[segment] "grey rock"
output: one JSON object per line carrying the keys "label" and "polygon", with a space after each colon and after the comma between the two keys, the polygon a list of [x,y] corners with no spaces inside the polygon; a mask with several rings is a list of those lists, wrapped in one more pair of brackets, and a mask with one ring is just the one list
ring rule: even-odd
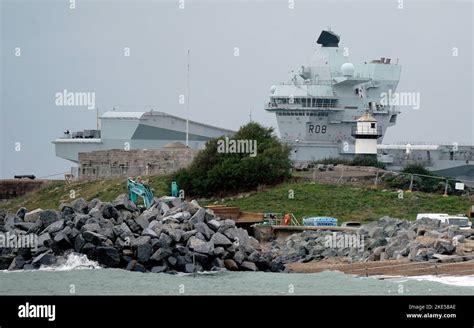
{"label": "grey rock", "polygon": [[50,234],[46,232],[38,236],[38,245],[41,246],[51,247],[53,242],[52,238]]}
{"label": "grey rock", "polygon": [[123,224],[117,225],[112,228],[115,235],[123,238],[127,236],[132,236],[133,234],[132,232],[126,223],[121,223]]}
{"label": "grey rock", "polygon": [[238,251],[239,252],[236,252],[233,258],[233,259],[236,263],[240,265],[244,262],[245,258],[245,256],[242,252]]}
{"label": "grey rock", "polygon": [[76,252],[81,252],[82,248],[86,243],[86,241],[80,233],[79,235],[77,235],[74,241],[74,248]]}
{"label": "grey rock", "polygon": [[97,260],[100,264],[105,265],[109,267],[118,267],[120,263],[120,257],[118,251],[113,247],[100,247],[100,246],[96,248],[96,252]]}
{"label": "grey rock", "polygon": [[61,250],[66,250],[72,247],[71,243],[69,239],[65,233],[60,233],[56,234],[53,240],[56,247]]}
{"label": "grey rock", "polygon": [[15,215],[22,220],[26,219],[25,218],[25,216],[28,211],[25,207],[22,207],[18,209]]}
{"label": "grey rock", "polygon": [[442,233],[439,232],[434,230],[429,230],[431,231],[426,231],[424,234],[425,237],[433,238],[437,239],[441,237]]}
{"label": "grey rock", "polygon": [[414,261],[418,262],[427,261],[431,259],[435,253],[436,252],[432,249],[428,248],[422,248],[418,250],[414,259]]}
{"label": "grey rock", "polygon": [[88,202],[86,201],[82,198],[78,198],[71,202],[70,207],[72,207],[73,208],[75,212],[80,213],[84,213],[84,214],[88,212]]}
{"label": "grey rock", "polygon": [[38,267],[42,265],[52,265],[56,263],[57,261],[57,257],[49,253],[44,253],[39,255],[33,259],[32,264],[33,266]]}
{"label": "grey rock", "polygon": [[173,267],[176,266],[177,262],[177,259],[175,257],[171,256],[167,258],[168,263]]}
{"label": "grey rock", "polygon": [[95,245],[101,245],[104,240],[108,239],[104,236],[100,234],[90,231],[86,231],[82,233],[82,235],[86,242],[89,242]]}
{"label": "grey rock", "polygon": [[463,243],[465,240],[465,236],[463,235],[457,235],[452,238],[454,246],[455,245],[456,245],[460,243]]}
{"label": "grey rock", "polygon": [[148,236],[154,238],[158,238],[158,234],[157,236],[156,232],[149,228],[147,228],[143,230],[142,233],[143,236]]}
{"label": "grey rock", "polygon": [[196,223],[203,222],[205,221],[205,217],[206,211],[204,208],[201,208],[191,217],[190,222],[195,225]]}
{"label": "grey rock", "polygon": [[168,268],[168,266],[167,265],[164,265],[160,266],[154,266],[151,270],[151,272],[156,273],[160,273],[165,272]]}
{"label": "grey rock", "polygon": [[443,240],[439,239],[435,241],[434,248],[436,251],[436,253],[449,255],[453,253],[455,249],[455,245],[454,247],[450,242]]}
{"label": "grey rock", "polygon": [[247,261],[243,261],[240,266],[240,269],[244,271],[256,271],[258,270],[256,265],[254,263]]}
{"label": "grey rock", "polygon": [[187,245],[190,249],[200,253],[211,255],[213,254],[214,250],[214,244],[211,242],[206,242],[194,236],[192,236],[188,241]]}
{"label": "grey rock", "polygon": [[221,222],[215,219],[211,219],[213,220],[210,220],[207,224],[209,227],[215,231],[219,231],[218,230],[221,226],[222,225]]}
{"label": "grey rock", "polygon": [[142,229],[136,222],[134,219],[127,219],[125,222],[128,226],[132,232],[137,233],[139,233]]}
{"label": "grey rock", "polygon": [[234,221],[230,219],[227,219],[219,221],[221,224],[219,228],[218,227],[218,232],[223,233],[228,229],[230,228],[234,228],[235,226],[235,221]]}
{"label": "grey rock", "polygon": [[163,232],[162,232],[159,237],[158,242],[159,246],[162,247],[167,247],[171,245],[172,243],[172,239],[168,235]]}
{"label": "grey rock", "polygon": [[82,232],[89,231],[94,232],[98,232],[101,228],[99,224],[97,223],[86,223],[88,224],[84,224],[81,229]]}
{"label": "grey rock", "polygon": [[380,227],[373,227],[368,233],[369,237],[373,239],[380,239],[385,238],[383,229]]}
{"label": "grey rock", "polygon": [[47,227],[44,231],[48,233],[53,234],[63,229],[64,227],[65,222],[63,219],[57,220],[59,221],[54,222]]}
{"label": "grey rock", "polygon": [[148,244],[151,242],[151,237],[149,236],[141,236],[137,238],[131,240],[131,247],[135,248],[141,245]]}
{"label": "grey rock", "polygon": [[73,221],[74,225],[75,228],[81,230],[81,228],[85,225],[87,221],[90,217],[89,215],[85,214],[77,214],[74,219]]}
{"label": "grey rock", "polygon": [[109,219],[116,219],[118,218],[120,214],[118,210],[113,206],[110,204],[106,204],[103,208],[101,214],[104,218]]}
{"label": "grey rock", "polygon": [[137,259],[138,261],[143,263],[147,262],[150,258],[153,250],[151,245],[147,243],[146,244],[142,244],[137,247]]}
{"label": "grey rock", "polygon": [[173,253],[171,249],[167,247],[161,247],[152,255],[150,259],[156,261],[160,261],[172,255]]}
{"label": "grey rock", "polygon": [[135,222],[143,229],[149,228],[148,227],[149,225],[149,221],[143,216],[141,215],[135,219]]}
{"label": "grey rock", "polygon": [[179,229],[169,229],[168,232],[169,237],[175,242],[179,242],[181,239],[181,238],[185,232],[183,230]]}
{"label": "grey rock", "polygon": [[15,257],[8,268],[8,270],[19,270],[23,269],[24,265],[26,264],[26,260],[23,258],[24,257],[20,255]]}
{"label": "grey rock", "polygon": [[130,200],[126,194],[122,194],[116,198],[112,204],[116,209],[120,210],[124,209],[129,211],[134,212],[138,210],[137,206]]}
{"label": "grey rock", "polygon": [[196,235],[197,231],[197,230],[194,229],[194,230],[187,231],[183,233],[182,237],[182,241],[186,242],[191,237],[195,235]]}
{"label": "grey rock", "polygon": [[187,263],[185,266],[185,270],[183,270],[187,273],[192,273],[200,271],[201,271],[203,270],[199,270],[197,265],[195,265],[191,263]]}
{"label": "grey rock", "polygon": [[232,243],[224,234],[217,232],[216,233],[212,235],[211,240],[214,244],[216,246],[222,246],[226,247],[232,245]]}
{"label": "grey rock", "polygon": [[225,253],[225,249],[222,247],[215,247],[214,250],[214,255],[218,257],[222,257]]}
{"label": "grey rock", "polygon": [[209,240],[214,232],[213,230],[208,227],[206,223],[202,222],[197,222],[199,223],[194,224],[195,229],[199,232],[205,236],[206,240]]}

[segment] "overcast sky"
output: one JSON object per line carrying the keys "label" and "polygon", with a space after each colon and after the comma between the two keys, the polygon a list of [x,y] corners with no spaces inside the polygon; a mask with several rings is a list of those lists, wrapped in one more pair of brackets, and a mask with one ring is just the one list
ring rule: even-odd
{"label": "overcast sky", "polygon": [[[190,119],[234,130],[248,122],[250,109],[253,119],[267,126],[276,126],[274,115],[263,110],[271,85],[288,80],[290,71],[309,63],[321,30],[329,27],[341,36],[340,46],[349,47],[349,61],[359,63],[381,57],[398,58],[403,70],[398,91],[419,92],[421,96],[421,109],[403,108],[397,124],[387,132],[384,142],[412,141],[473,143],[473,5],[471,1],[419,1],[405,0],[400,10],[398,0],[372,1],[313,1],[295,0],[294,9],[290,9],[288,0],[268,1],[216,1],[186,0],[184,9],[179,8],[179,1],[92,1],[76,0],[76,8],[71,11],[69,0],[41,1],[1,1],[1,107],[0,176],[7,179],[16,174],[34,174],[41,177],[68,171],[73,163],[55,157],[52,141],[68,129],[72,131],[95,128],[95,112],[83,108],[55,106],[55,93],[65,90],[95,92],[97,105],[102,113],[114,107],[119,110],[147,110],[151,108],[180,116],[185,116],[185,106],[178,103],[179,95],[186,92],[186,51],[191,48],[191,66]],[[124,56],[124,47],[130,47],[130,57]],[[16,142],[21,142],[21,151],[15,151]],[[21,48],[21,56],[15,56],[15,48]],[[239,47],[239,56],[234,56],[234,47]],[[454,46],[459,56],[453,56]]]}

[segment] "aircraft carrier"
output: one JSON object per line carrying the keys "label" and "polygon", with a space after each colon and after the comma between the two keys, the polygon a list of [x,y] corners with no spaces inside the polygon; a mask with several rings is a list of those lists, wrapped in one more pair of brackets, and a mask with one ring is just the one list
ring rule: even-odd
{"label": "aircraft carrier", "polygon": [[[312,62],[307,66],[302,66],[289,82],[271,86],[269,100],[264,106],[265,110],[276,115],[281,141],[292,148],[292,158],[296,166],[304,166],[314,161],[332,157],[350,159],[356,156],[355,135],[356,122],[366,112],[377,121],[377,156],[379,161],[385,163],[388,169],[399,170],[411,163],[419,163],[434,172],[464,180],[474,180],[474,146],[457,144],[431,144],[423,142],[405,142],[394,144],[383,144],[383,138],[388,128],[394,128],[401,112],[396,105],[381,101],[381,95],[396,93],[402,67],[390,58],[380,58],[357,64],[350,63],[343,49],[339,47],[340,37],[333,32],[323,30],[317,40],[318,47],[313,56]],[[159,149],[169,143],[186,140],[186,119],[156,111],[142,112],[129,112],[109,111],[101,116],[101,130],[87,130],[65,134],[64,137],[54,140],[57,156],[77,163],[79,152],[113,149]],[[192,121],[189,121],[188,146],[197,149],[203,148],[206,140],[224,135],[230,136],[236,132]]]}
{"label": "aircraft carrier", "polygon": [[[153,110],[146,112],[133,112],[111,111],[105,112],[100,118],[100,130],[86,130],[75,132],[66,132],[63,137],[54,140],[56,156],[78,163],[78,153],[83,152],[88,152],[100,150],[121,149],[125,150],[138,149],[159,149],[176,141],[186,143],[186,119],[171,115],[163,112]],[[188,125],[188,147],[195,149],[203,149],[207,140],[225,135],[230,136],[236,132],[189,120]]]}
{"label": "aircraft carrier", "polygon": [[301,67],[288,83],[279,84],[270,87],[269,102],[265,104],[265,110],[275,114],[282,141],[293,148],[292,156],[296,165],[303,166],[311,162],[327,158],[343,158],[350,159],[356,156],[354,130],[357,120],[368,111],[377,122],[378,135],[377,157],[379,161],[385,163],[388,169],[399,170],[408,164],[417,163],[436,173],[465,180],[474,180],[474,146],[458,144],[432,144],[425,142],[403,142],[395,144],[383,144],[383,137],[388,128],[393,128],[401,111],[389,101],[384,101],[382,95],[395,95],[400,76],[401,66],[389,58],[379,58],[359,64],[350,63],[344,53],[344,49],[339,47],[340,37],[333,32],[323,30],[316,42],[321,46],[315,51],[310,65]]}

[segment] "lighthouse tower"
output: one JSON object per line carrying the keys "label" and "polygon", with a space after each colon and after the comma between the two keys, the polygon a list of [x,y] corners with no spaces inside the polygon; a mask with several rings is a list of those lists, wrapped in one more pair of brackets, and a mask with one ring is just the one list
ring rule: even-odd
{"label": "lighthouse tower", "polygon": [[352,130],[352,136],[356,139],[355,146],[355,152],[356,156],[373,157],[377,155],[377,139],[381,137],[382,133],[381,129],[377,125],[377,121],[367,110],[357,121],[355,125]]}

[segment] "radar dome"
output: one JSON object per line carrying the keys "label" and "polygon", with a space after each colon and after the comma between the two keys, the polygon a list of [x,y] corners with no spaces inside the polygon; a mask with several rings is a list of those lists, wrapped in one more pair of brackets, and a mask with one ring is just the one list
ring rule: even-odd
{"label": "radar dome", "polygon": [[270,89],[271,94],[274,94],[277,88],[276,86],[271,86]]}
{"label": "radar dome", "polygon": [[351,63],[344,63],[341,67],[341,71],[344,76],[353,76],[354,74],[354,65]]}

